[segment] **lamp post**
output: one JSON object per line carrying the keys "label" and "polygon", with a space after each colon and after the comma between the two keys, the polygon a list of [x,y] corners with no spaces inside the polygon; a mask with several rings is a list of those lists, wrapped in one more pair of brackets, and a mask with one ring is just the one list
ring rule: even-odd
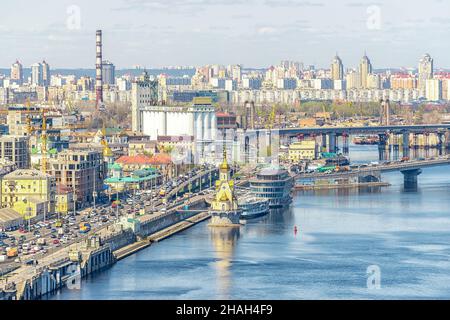
{"label": "lamp post", "polygon": [[[73,192],[73,204],[74,216],[76,216],[76,202],[77,196],[75,192]],[[58,218],[59,220],[59,217]]]}
{"label": "lamp post", "polygon": [[[31,223],[32,209],[28,203],[28,205],[26,209],[26,216],[28,219],[28,232],[31,232]],[[27,204],[26,200],[25,201]]]}

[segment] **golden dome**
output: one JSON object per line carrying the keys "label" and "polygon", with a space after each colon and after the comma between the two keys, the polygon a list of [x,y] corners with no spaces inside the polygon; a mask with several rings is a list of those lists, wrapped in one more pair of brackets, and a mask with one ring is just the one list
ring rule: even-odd
{"label": "golden dome", "polygon": [[106,157],[111,157],[113,156],[113,152],[112,151],[109,147],[110,146],[105,146],[103,149],[103,156]]}

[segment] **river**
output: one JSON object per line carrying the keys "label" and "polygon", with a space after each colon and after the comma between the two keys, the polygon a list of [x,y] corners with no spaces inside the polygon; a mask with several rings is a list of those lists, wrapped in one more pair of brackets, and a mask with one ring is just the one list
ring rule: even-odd
{"label": "river", "polygon": [[[290,208],[282,212],[276,212],[235,229],[211,228],[204,222],[120,261],[106,271],[95,274],[82,282],[80,290],[64,289],[49,298],[54,299],[314,299],[450,299],[450,167],[425,168],[419,178],[419,189],[414,192],[403,191],[403,177],[400,172],[383,174],[383,180],[391,183],[391,187],[368,190],[329,190],[318,192],[308,191],[297,193]],[[359,162],[379,160],[376,147],[351,146],[350,157]]]}

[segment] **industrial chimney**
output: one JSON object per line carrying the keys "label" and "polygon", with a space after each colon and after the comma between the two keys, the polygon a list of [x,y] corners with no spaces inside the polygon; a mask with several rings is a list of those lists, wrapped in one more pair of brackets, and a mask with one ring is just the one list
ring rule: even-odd
{"label": "industrial chimney", "polygon": [[97,110],[98,110],[103,101],[103,91],[102,70],[102,31],[97,29],[96,34],[96,106]]}

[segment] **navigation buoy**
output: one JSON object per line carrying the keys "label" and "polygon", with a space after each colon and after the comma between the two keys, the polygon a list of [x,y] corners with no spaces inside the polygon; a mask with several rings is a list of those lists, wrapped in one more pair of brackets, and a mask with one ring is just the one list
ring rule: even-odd
{"label": "navigation buoy", "polygon": [[298,232],[297,226],[294,226],[294,235],[297,235],[297,230]]}

